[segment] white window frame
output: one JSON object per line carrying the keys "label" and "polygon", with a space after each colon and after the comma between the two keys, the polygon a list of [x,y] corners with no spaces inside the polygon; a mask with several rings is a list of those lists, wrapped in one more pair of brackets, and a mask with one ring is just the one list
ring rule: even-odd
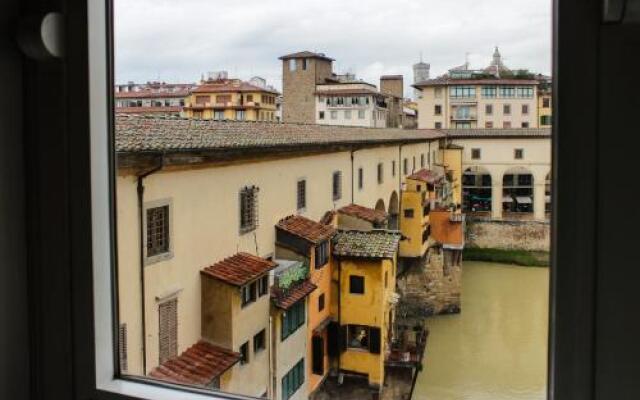
{"label": "white window frame", "polygon": [[246,397],[191,388],[186,388],[170,384],[162,384],[156,381],[151,384],[145,382],[146,378],[124,379],[117,377],[116,364],[114,359],[115,333],[115,319],[112,284],[112,228],[110,194],[111,186],[109,148],[109,116],[106,111],[108,107],[109,91],[113,89],[108,87],[107,17],[106,2],[98,1],[87,1],[89,28],[88,46],[89,52],[90,129],[91,145],[91,207],[94,307],[94,339],[96,383],[96,390],[117,394],[126,397],[156,400],[200,400],[223,399],[245,399]]}

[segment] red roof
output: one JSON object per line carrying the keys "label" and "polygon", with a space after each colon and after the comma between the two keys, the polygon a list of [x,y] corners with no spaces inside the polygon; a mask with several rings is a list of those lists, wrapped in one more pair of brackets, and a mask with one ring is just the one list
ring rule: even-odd
{"label": "red roof", "polygon": [[285,290],[276,288],[272,289],[271,296],[275,306],[284,310],[287,310],[300,300],[309,295],[309,294],[318,287],[307,279],[296,285]]}
{"label": "red roof", "polygon": [[160,113],[179,113],[183,110],[181,106],[162,106],[158,107],[116,107],[115,110],[116,113],[137,114],[144,114],[151,113],[155,114]]}
{"label": "red roof", "polygon": [[422,170],[417,171],[411,175],[408,176],[407,179],[419,180],[428,183],[432,184],[437,182],[443,178],[442,174],[430,170],[424,169],[420,169]]}
{"label": "red roof", "polygon": [[278,92],[274,90],[253,85],[243,81],[222,80],[209,83],[205,83],[193,89],[191,93],[224,93],[231,92],[235,93],[240,92],[264,92],[278,94]]}
{"label": "red roof", "polygon": [[335,230],[333,227],[319,223],[299,215],[292,215],[280,220],[276,226],[277,228],[306,240],[314,244],[322,242],[334,236]]}
{"label": "red roof", "polygon": [[376,90],[364,88],[337,88],[335,89],[326,89],[318,90],[314,93],[319,96],[344,95],[384,95],[376,91]]}
{"label": "red roof", "polygon": [[412,86],[417,88],[433,86],[452,85],[476,84],[483,85],[536,85],[540,84],[537,80],[523,79],[462,79],[440,78],[436,78],[412,84]]}
{"label": "red roof", "polygon": [[242,286],[258,278],[277,266],[277,264],[271,261],[246,253],[241,253],[236,254],[202,270],[201,274],[211,277],[236,286]]}
{"label": "red roof", "polygon": [[214,379],[222,374],[239,361],[241,357],[240,353],[237,353],[204,341],[200,341],[183,352],[180,356],[167,361],[152,370],[149,374],[151,377],[172,383],[205,386],[209,385]]}
{"label": "red roof", "polygon": [[387,214],[385,211],[368,208],[360,205],[354,204],[350,204],[339,209],[338,212],[344,214],[359,218],[372,223],[384,223],[387,219]]}

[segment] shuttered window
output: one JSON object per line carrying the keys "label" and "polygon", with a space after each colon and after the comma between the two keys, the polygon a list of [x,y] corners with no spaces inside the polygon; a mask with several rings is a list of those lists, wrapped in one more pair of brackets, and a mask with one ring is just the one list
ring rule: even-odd
{"label": "shuttered window", "polygon": [[177,327],[178,323],[177,318],[177,299],[172,299],[159,305],[159,363],[161,364],[168,360],[177,356]]}
{"label": "shuttered window", "polygon": [[358,189],[363,189],[363,168],[358,168]]}
{"label": "shuttered window", "polygon": [[382,184],[384,179],[383,166],[383,164],[382,163],[378,163],[377,168],[377,182],[380,184]]}
{"label": "shuttered window", "polygon": [[306,300],[302,299],[295,304],[282,315],[281,320],[281,341],[283,341],[292,334],[300,328],[304,324],[306,320],[305,311],[305,301]]}
{"label": "shuttered window", "polygon": [[282,378],[282,400],[287,400],[291,398],[295,393],[303,384],[305,379],[304,362],[304,357]]}
{"label": "shuttered window", "polygon": [[315,246],[315,269],[319,269],[324,266],[328,263],[329,255],[329,241],[325,241]]}

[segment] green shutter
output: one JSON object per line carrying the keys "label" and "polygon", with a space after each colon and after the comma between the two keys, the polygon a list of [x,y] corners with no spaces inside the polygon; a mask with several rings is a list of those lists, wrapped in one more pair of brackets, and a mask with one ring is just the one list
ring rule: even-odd
{"label": "green shutter", "polygon": [[370,327],[369,332],[369,346],[370,352],[376,354],[380,354],[381,350],[381,332],[380,328],[374,327]]}

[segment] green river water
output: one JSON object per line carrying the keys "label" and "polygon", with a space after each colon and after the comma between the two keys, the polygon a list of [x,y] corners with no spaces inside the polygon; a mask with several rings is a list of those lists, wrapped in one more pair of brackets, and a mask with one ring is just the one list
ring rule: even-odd
{"label": "green river water", "polygon": [[548,292],[549,268],[524,267],[468,261],[463,266],[462,313],[458,315],[432,317],[428,322],[430,332],[424,362],[424,369],[418,378],[413,399],[420,400],[545,400],[547,372]]}

